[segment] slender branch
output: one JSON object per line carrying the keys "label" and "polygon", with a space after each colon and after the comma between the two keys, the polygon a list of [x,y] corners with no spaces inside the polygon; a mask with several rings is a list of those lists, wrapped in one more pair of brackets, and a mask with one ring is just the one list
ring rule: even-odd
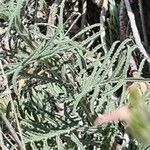
{"label": "slender branch", "polygon": [[77,22],[81,16],[81,14],[78,14],[78,15],[69,28],[65,34],[65,37],[73,27]]}
{"label": "slender branch", "polygon": [[104,0],[102,4],[102,8],[100,16],[100,23],[101,23],[100,27],[101,35],[100,34],[101,39],[101,43],[104,43],[103,47],[104,51],[105,55],[106,54],[108,50],[107,49],[106,42],[106,38],[105,25],[106,17],[106,13],[108,9],[108,0]]}
{"label": "slender branch", "polygon": [[23,150],[24,149],[22,144],[16,133],[14,129],[8,120],[5,116],[6,115],[1,114],[3,115],[1,115],[2,119],[5,123],[12,135],[14,139],[18,144],[21,150]]}
{"label": "slender branch", "polygon": [[[83,29],[85,25],[86,21],[86,17],[87,7],[87,1],[86,0],[82,0],[82,12],[81,25],[81,29]],[[82,40],[85,38],[83,34],[81,38],[82,38]]]}
{"label": "slender branch", "polygon": [[2,149],[3,150],[8,150],[8,149],[4,144],[2,133],[1,126],[0,129],[0,146]]}
{"label": "slender branch", "polygon": [[[12,139],[11,135],[10,137],[10,133],[7,137],[4,133],[2,133],[4,138],[5,138],[5,141],[6,139],[10,146],[11,144],[12,148],[14,145],[11,141],[10,139]],[[13,150],[17,150],[15,147]]]}
{"label": "slender branch", "polygon": [[134,13],[133,12],[131,6],[129,2],[129,0],[124,0],[127,11],[128,16],[130,21],[131,27],[135,41],[140,51],[144,56],[146,59],[147,57],[148,62],[150,62],[150,58],[148,53],[146,51],[142,44],[140,36],[136,25]]}
{"label": "slender branch", "polygon": [[144,42],[146,46],[147,48],[148,46],[148,40],[146,32],[145,21],[143,11],[142,0],[138,0],[139,8],[140,15],[142,26],[143,34]]}
{"label": "slender branch", "polygon": [[9,99],[11,104],[12,110],[13,112],[15,117],[18,129],[19,133],[22,143],[22,150],[25,150],[26,149],[25,146],[23,139],[21,128],[19,122],[16,111],[13,101],[12,97],[11,96],[11,92],[8,85],[7,75],[6,77],[5,73],[3,69],[3,66],[1,60],[0,61],[0,69],[1,69],[4,80],[4,85],[6,86],[8,101]]}

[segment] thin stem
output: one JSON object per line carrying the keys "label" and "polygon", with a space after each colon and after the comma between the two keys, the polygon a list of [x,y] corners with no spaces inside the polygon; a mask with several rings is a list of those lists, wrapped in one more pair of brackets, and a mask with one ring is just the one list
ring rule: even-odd
{"label": "thin stem", "polygon": [[147,61],[150,62],[150,56],[149,55],[142,44],[140,36],[136,25],[134,13],[133,13],[129,0],[124,0],[127,11],[128,16],[130,21],[131,27],[135,41],[140,51],[144,56],[146,59],[147,57]]}
{"label": "thin stem", "polygon": [[16,111],[13,101],[11,94],[11,92],[8,85],[7,75],[6,77],[5,73],[3,69],[3,66],[1,60],[0,61],[0,69],[1,69],[4,80],[4,85],[6,86],[8,101],[9,99],[11,104],[12,110],[13,112],[15,117],[18,129],[22,143],[22,150],[25,150],[26,149],[25,146],[23,139],[21,128],[19,122]]}
{"label": "thin stem", "polygon": [[5,115],[2,114],[1,116],[3,121],[4,121],[6,125],[11,133],[11,134],[15,140],[18,144],[21,150],[24,149],[22,144],[16,133],[14,129],[8,120],[5,116]]}
{"label": "thin stem", "polygon": [[146,32],[145,21],[143,11],[142,0],[138,0],[139,8],[140,16],[142,25],[143,35],[145,45],[148,47],[148,40]]}
{"label": "thin stem", "polygon": [[0,146],[2,149],[3,150],[8,150],[8,149],[4,144],[4,140],[3,139],[1,127],[0,128]]}

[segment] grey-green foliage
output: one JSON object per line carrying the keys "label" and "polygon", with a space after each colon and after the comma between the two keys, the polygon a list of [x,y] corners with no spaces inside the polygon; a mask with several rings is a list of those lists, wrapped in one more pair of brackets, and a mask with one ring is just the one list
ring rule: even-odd
{"label": "grey-green foliage", "polygon": [[[0,16],[1,16],[8,21],[8,32],[14,30],[18,35],[18,49],[10,49],[14,56],[13,63],[5,66],[5,70],[8,76],[12,77],[11,84],[16,95],[13,101],[17,101],[16,106],[18,109],[18,114],[23,131],[23,137],[28,149],[78,149],[86,149],[92,146],[109,149],[111,147],[118,129],[117,124],[114,124],[97,128],[92,126],[95,117],[98,113],[110,111],[116,108],[116,104],[112,97],[112,96],[120,87],[124,85],[129,65],[131,54],[135,47],[134,45],[130,46],[132,41],[129,38],[121,43],[118,41],[113,44],[107,54],[103,55],[101,51],[102,44],[101,43],[94,47],[89,52],[86,48],[87,44],[98,37],[101,33],[99,31],[81,41],[76,40],[83,34],[89,30],[99,26],[101,24],[95,24],[87,27],[72,37],[65,35],[66,29],[63,22],[63,13],[64,1],[62,2],[57,26],[49,26],[47,23],[43,24],[45,28],[49,28],[51,32],[46,35],[39,33],[38,23],[25,28],[22,22],[23,15],[21,13],[22,11],[28,3],[28,1],[16,1],[11,0],[8,4],[4,4],[2,11],[0,11]],[[21,77],[25,77],[27,81],[24,84],[21,91],[19,91],[19,82]],[[124,50],[124,54],[120,60],[119,58],[120,54]],[[63,108],[59,108],[61,103]],[[96,54],[96,58],[92,56]],[[11,7],[9,11],[7,10]]]}

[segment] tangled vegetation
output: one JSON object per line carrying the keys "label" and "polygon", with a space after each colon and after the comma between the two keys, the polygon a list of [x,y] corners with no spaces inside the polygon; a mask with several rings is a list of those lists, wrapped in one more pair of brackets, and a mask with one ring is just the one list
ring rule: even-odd
{"label": "tangled vegetation", "polygon": [[[1,115],[0,128],[0,145],[2,149],[41,150],[55,149],[62,150],[77,149],[82,150],[87,149],[91,150],[126,149],[132,150],[139,149],[148,149],[148,146],[136,141],[136,139],[130,135],[126,129],[126,125],[118,121],[111,123],[95,126],[94,122],[98,115],[112,111],[126,103],[126,90],[127,84],[134,81],[149,82],[149,56],[146,51],[142,51],[148,44],[143,34],[141,37],[142,30],[137,27],[141,38],[145,43],[141,44],[137,35],[135,39],[136,32],[132,27],[134,24],[128,15],[128,6],[125,11],[121,11],[127,6],[118,0],[81,0],[29,0],[2,0],[0,3],[0,101],[0,111]],[[133,75],[134,70],[138,72],[138,77]],[[134,0],[131,4],[136,6]],[[129,25],[124,28],[127,22]]]}

